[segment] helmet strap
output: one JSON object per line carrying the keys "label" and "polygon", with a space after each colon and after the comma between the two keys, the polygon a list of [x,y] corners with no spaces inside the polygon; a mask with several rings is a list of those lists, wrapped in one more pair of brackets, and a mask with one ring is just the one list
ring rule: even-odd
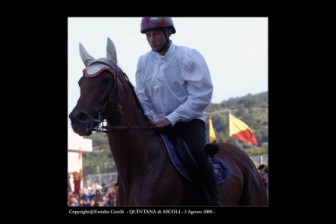
{"label": "helmet strap", "polygon": [[160,53],[161,52],[165,49],[169,47],[170,43],[168,36],[164,29],[162,29],[162,31],[164,34],[166,41],[166,43],[158,50],[154,52],[156,52]]}

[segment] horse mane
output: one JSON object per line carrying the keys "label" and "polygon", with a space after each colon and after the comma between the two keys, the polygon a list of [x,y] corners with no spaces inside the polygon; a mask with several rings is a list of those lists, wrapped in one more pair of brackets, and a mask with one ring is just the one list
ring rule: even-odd
{"label": "horse mane", "polygon": [[140,110],[141,116],[147,121],[145,122],[149,122],[149,120],[147,116],[146,116],[142,105],[135,91],[135,89],[133,85],[130,81],[128,77],[122,70],[118,65],[117,68],[118,69],[119,69],[123,75],[126,81],[126,82],[130,88],[132,94],[138,109]]}

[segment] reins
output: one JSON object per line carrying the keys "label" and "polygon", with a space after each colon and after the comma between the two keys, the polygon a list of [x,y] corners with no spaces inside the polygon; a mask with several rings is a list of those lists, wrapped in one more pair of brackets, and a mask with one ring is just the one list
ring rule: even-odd
{"label": "reins", "polygon": [[94,130],[98,132],[103,132],[107,133],[109,130],[114,131],[123,130],[127,130],[129,133],[131,130],[135,130],[152,131],[159,131],[163,129],[162,127],[150,126],[132,126],[128,124],[123,126],[111,126],[103,125],[103,122],[101,122]]}

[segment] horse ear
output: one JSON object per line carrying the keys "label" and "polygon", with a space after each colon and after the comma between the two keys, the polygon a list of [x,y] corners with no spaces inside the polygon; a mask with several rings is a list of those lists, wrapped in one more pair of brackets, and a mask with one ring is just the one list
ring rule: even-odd
{"label": "horse ear", "polygon": [[80,57],[81,55],[82,60],[86,67],[88,67],[90,64],[92,62],[96,59],[90,55],[81,43],[79,43]]}
{"label": "horse ear", "polygon": [[108,38],[107,43],[107,48],[106,46],[107,54],[107,59],[111,61],[115,65],[117,65],[117,58],[116,49],[114,44],[110,38]]}

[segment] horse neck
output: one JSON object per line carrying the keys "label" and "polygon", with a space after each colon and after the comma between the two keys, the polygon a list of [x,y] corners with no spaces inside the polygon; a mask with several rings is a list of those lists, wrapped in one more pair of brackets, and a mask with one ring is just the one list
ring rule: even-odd
{"label": "horse neck", "polygon": [[[123,166],[132,163],[138,163],[140,160],[145,162],[146,153],[153,149],[145,146],[153,143],[153,138],[158,141],[157,135],[151,131],[145,130],[113,130],[108,133],[109,144],[115,161],[117,166],[121,164]],[[106,119],[109,126],[117,126],[121,127],[132,126],[145,127],[149,125],[149,122],[143,114],[142,110],[134,92],[133,88],[128,82],[125,77],[121,77],[118,92],[119,97],[113,97],[114,100],[109,107],[110,112]]]}
{"label": "horse neck", "polygon": [[119,75],[118,82],[118,92],[114,98],[114,102],[111,103],[109,107],[110,108],[110,112],[106,119],[109,124],[112,125],[124,126],[125,125],[140,126],[144,126],[148,125],[148,121],[142,112],[141,105],[139,105],[138,101],[135,97],[134,89],[124,75]]}

